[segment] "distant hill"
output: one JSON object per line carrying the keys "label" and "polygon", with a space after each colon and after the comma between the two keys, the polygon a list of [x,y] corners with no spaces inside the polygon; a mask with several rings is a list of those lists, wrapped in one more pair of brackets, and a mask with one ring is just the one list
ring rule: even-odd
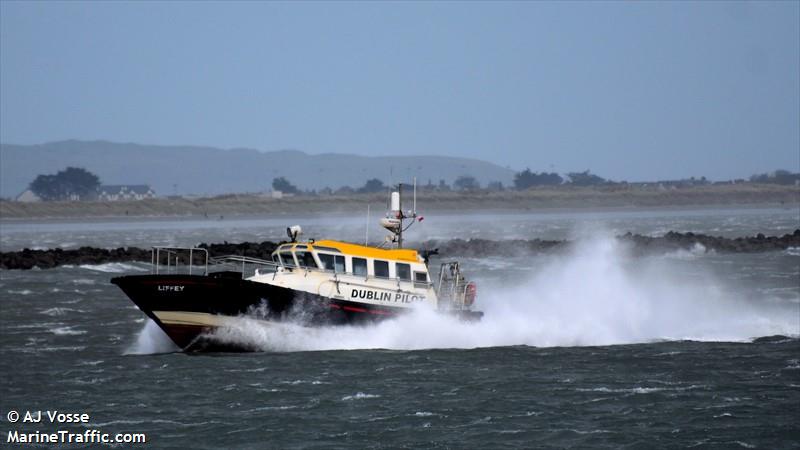
{"label": "distant hill", "polygon": [[102,141],[83,141],[72,140],[36,145],[0,144],[0,197],[12,198],[27,188],[30,182],[39,174],[52,174],[69,166],[82,167],[98,175],[104,184],[149,184],[160,196],[176,194],[216,195],[225,193],[260,192],[271,190],[272,178],[283,176],[301,189],[338,188],[342,186],[361,187],[369,178],[378,178],[386,184],[417,178],[419,184],[436,183],[441,179],[450,184],[460,175],[472,175],[484,186],[491,181],[502,181],[506,186],[512,183],[514,171],[488,162],[473,159],[439,156],[394,156],[372,157],[344,154],[324,154],[312,155],[299,151],[289,150],[268,152],[251,149],[221,149],[209,147],[145,145]]}

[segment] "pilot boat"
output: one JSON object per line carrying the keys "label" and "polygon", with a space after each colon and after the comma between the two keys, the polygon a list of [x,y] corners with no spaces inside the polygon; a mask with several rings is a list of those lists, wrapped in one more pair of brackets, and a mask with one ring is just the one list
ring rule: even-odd
{"label": "pilot boat", "polygon": [[402,187],[390,194],[390,210],[380,223],[390,234],[381,246],[370,246],[334,240],[298,240],[302,233],[300,226],[287,227],[288,241],[278,246],[268,260],[232,255],[212,258],[204,247],[152,247],[151,274],[116,277],[110,281],[117,286],[184,351],[250,351],[244,344],[223,343],[214,336],[219,328],[232,327],[243,317],[262,319],[267,326],[289,321],[305,326],[357,324],[392,319],[421,306],[468,321],[479,320],[484,313],[472,309],[476,296],[476,285],[465,278],[457,261],[440,262],[437,274],[429,270],[430,258],[437,250],[419,251],[403,248],[403,232],[423,218],[416,215],[416,209],[404,212],[400,203]]}

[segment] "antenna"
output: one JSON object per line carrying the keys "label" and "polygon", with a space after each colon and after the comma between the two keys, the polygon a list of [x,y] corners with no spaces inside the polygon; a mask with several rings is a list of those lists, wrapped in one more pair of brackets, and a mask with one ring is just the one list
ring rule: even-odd
{"label": "antenna", "polygon": [[[413,210],[404,211],[402,207],[402,203],[403,183],[399,183],[396,187],[396,191],[390,191],[389,199],[388,212],[386,216],[379,221],[381,225],[392,233],[387,238],[386,242],[396,243],[398,248],[403,248],[403,235],[406,230],[418,220],[421,221],[423,217],[418,217],[416,211],[416,178],[415,176],[413,187]],[[411,219],[411,224],[405,226],[404,221]]]}
{"label": "antenna", "polygon": [[402,234],[403,228],[403,220],[404,216],[402,210],[402,183],[399,183],[398,186],[397,199],[398,197],[398,203],[397,205],[399,213],[399,217],[398,218],[400,221],[397,234],[397,239],[398,249],[402,248],[403,242]]}
{"label": "antenna", "polygon": [[367,214],[365,232],[365,246],[369,245],[368,244],[369,231],[370,213],[370,205],[368,202],[367,209]]}
{"label": "antenna", "polygon": [[416,177],[414,177],[413,180],[414,187],[413,188],[413,215],[416,216]]}

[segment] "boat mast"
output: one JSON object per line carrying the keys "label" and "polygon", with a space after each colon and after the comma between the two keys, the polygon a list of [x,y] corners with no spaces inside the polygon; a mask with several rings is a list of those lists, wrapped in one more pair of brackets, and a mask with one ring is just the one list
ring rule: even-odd
{"label": "boat mast", "polygon": [[398,183],[398,218],[400,221],[400,225],[398,229],[397,238],[398,248],[402,248],[403,242],[402,234],[403,232],[403,226],[404,226],[403,222],[404,216],[402,208],[402,183]]}
{"label": "boat mast", "polygon": [[381,225],[393,234],[387,236],[387,242],[396,243],[398,248],[403,248],[403,233],[406,227],[404,223],[405,219],[415,220],[417,216],[415,208],[416,206],[416,180],[415,178],[414,191],[414,210],[406,212],[402,210],[402,183],[398,183],[396,191],[390,192],[389,206],[389,210],[385,218],[381,219]]}

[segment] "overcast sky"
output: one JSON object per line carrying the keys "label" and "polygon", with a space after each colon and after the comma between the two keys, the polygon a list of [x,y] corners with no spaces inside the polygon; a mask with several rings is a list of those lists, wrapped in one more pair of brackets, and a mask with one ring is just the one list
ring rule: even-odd
{"label": "overcast sky", "polygon": [[368,155],[439,154],[479,158],[514,168],[564,172],[590,169],[599,175],[618,180],[666,179],[705,175],[713,179],[728,179],[781,168],[800,171],[800,2],[679,2],[345,3],[231,3],[4,2],[0,2],[0,140],[5,143],[30,144],[67,139],[106,140],[152,144],[194,144],[227,148],[296,149],[311,153],[335,152]]}

